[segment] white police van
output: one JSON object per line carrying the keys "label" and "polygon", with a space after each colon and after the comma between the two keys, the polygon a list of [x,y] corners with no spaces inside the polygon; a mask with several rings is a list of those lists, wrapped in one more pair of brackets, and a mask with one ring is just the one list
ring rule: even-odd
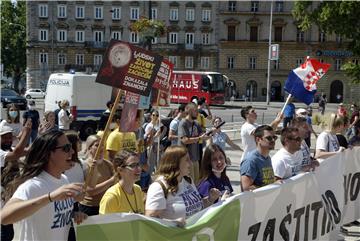
{"label": "white police van", "polygon": [[73,74],[69,73],[55,73],[50,75],[47,85],[45,101],[45,111],[49,110],[53,111],[58,109],[58,101],[64,100],[68,100],[70,104],[69,112],[73,115],[74,119],[71,125],[71,129],[80,131],[80,137],[83,139],[90,135],[95,133],[97,128],[97,123],[101,115],[106,110],[106,102],[111,99],[112,87],[95,82],[97,74],[93,74],[77,73]]}

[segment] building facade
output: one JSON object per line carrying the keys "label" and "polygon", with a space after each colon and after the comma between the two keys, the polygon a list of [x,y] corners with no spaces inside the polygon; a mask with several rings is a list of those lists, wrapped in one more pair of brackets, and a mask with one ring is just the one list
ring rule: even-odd
{"label": "building facade", "polygon": [[[232,94],[255,101],[264,101],[267,93],[266,86],[270,12],[270,2],[255,1],[109,1],[27,1],[28,44],[27,49],[27,87],[45,87],[50,74],[56,72],[67,72],[71,69],[78,71],[92,70],[96,72],[99,68],[108,43],[113,38],[142,46],[141,36],[131,30],[131,24],[141,17],[150,17],[166,22],[167,34],[152,41],[152,50],[168,58],[178,70],[205,70],[218,71],[228,76],[236,86]],[[359,61],[346,48],[346,41],[339,36],[327,36],[314,25],[309,31],[301,32],[297,28],[291,12],[294,3],[286,1],[274,1],[272,28],[272,42],[280,45],[279,61],[271,61],[271,72],[270,77],[272,101],[281,101],[284,97],[283,87],[289,71],[305,61],[306,56],[316,57],[332,66],[327,74],[318,83],[318,92],[327,94],[329,101],[336,102],[336,95],[341,95],[345,102],[360,100],[360,85],[352,85],[340,67],[345,61]]]}

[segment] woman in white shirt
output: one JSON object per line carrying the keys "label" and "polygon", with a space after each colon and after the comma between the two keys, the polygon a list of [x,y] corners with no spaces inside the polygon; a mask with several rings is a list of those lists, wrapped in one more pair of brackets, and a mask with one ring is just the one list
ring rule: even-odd
{"label": "woman in white shirt", "polygon": [[194,183],[189,176],[190,172],[191,162],[189,155],[186,148],[181,146],[169,146],[166,150],[160,162],[160,164],[155,182],[149,186],[145,207],[145,215],[147,216],[167,219],[175,222],[179,226],[185,226],[185,219],[206,207],[214,203],[219,197],[221,193],[216,189],[211,189],[208,197],[204,198],[201,197]]}
{"label": "woman in white shirt", "polygon": [[21,133],[22,126],[20,122],[20,112],[18,108],[17,108],[15,104],[10,104],[7,108],[6,114],[7,118],[5,121],[5,119],[1,121],[0,126],[8,126],[12,128],[13,130],[13,137],[14,137],[13,141],[12,146],[16,146],[16,145],[19,141],[19,140]]}
{"label": "woman in white shirt", "polygon": [[325,159],[345,150],[345,148],[340,146],[338,140],[336,136],[336,133],[341,133],[344,129],[344,117],[338,115],[334,113],[332,113],[329,120],[328,127],[328,128],[319,135],[316,142],[316,149],[315,158],[320,159]]}
{"label": "woman in white shirt", "polygon": [[68,114],[67,109],[69,106],[69,101],[66,100],[62,100],[60,104],[61,109],[58,114],[58,125],[60,130],[68,130],[70,129],[70,125],[73,120],[73,118],[71,114]]}

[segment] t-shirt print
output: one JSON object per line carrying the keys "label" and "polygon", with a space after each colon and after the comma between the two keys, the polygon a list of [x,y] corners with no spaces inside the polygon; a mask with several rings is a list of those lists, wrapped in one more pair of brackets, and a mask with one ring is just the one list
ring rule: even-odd
{"label": "t-shirt print", "polygon": [[202,199],[198,192],[194,189],[192,185],[187,185],[186,190],[182,193],[180,195],[182,198],[185,204],[185,207],[186,217],[188,217],[196,213],[203,208]]}

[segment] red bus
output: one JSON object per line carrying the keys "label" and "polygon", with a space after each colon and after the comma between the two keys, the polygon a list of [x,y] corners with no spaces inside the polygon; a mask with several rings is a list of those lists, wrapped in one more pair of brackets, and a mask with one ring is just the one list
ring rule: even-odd
{"label": "red bus", "polygon": [[170,97],[172,103],[189,103],[192,99],[197,98],[205,97],[207,104],[224,104],[225,100],[224,98],[225,92],[225,82],[229,79],[223,74],[216,72],[189,71],[173,71],[172,77],[173,79],[173,85],[171,91],[171,99]]}

